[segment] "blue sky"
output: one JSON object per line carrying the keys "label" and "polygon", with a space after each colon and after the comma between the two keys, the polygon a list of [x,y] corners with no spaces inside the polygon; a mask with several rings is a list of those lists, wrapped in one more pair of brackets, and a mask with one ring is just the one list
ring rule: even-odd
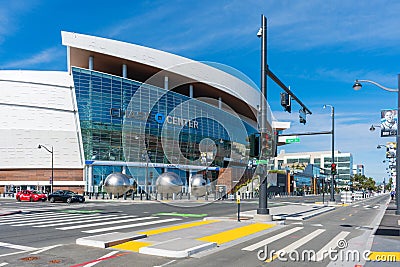
{"label": "blue sky", "polygon": [[[394,138],[381,138],[378,130],[372,133],[368,130],[371,124],[379,124],[381,109],[397,108],[396,93],[389,93],[366,83],[361,91],[351,90],[355,78],[373,80],[391,88],[397,88],[397,75],[400,71],[400,1],[348,1],[344,0],[328,1],[309,0],[305,1],[208,0],[196,1],[80,1],[0,0],[0,69],[66,70],[66,49],[61,44],[60,30],[64,30],[110,38],[155,48],[200,61],[211,61],[226,64],[241,71],[258,84],[260,79],[260,41],[256,35],[261,21],[260,17],[262,13],[268,18],[268,63],[270,68],[286,85],[290,85],[292,90],[313,113],[307,119],[307,125],[298,124],[298,107],[295,103],[291,114],[283,112],[279,102],[280,89],[272,81],[268,80],[268,98],[275,116],[279,120],[292,122],[291,132],[328,131],[331,126],[330,109],[322,109],[324,103],[335,106],[335,149],[353,154],[355,164],[365,164],[365,174],[379,181],[388,176],[383,161],[385,156],[384,149],[377,150],[375,146],[394,140]],[[286,152],[316,151],[331,150],[330,135],[301,137],[301,143],[283,146]]]}

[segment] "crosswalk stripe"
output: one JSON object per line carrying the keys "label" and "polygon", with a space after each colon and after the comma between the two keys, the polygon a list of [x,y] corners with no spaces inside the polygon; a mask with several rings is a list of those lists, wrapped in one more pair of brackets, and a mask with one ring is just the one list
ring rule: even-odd
{"label": "crosswalk stripe", "polygon": [[[102,221],[111,219],[115,219],[116,216],[119,216],[117,215],[109,215],[105,216],[99,216],[90,218],[86,220],[80,220],[79,223],[93,222],[98,221]],[[76,224],[75,220],[75,218],[73,222],[72,219],[71,219],[66,222],[49,224],[39,225],[32,226],[38,228],[49,227],[60,226],[65,225]],[[129,218],[136,217],[138,216],[126,216],[123,218]]]}
{"label": "crosswalk stripe", "polygon": [[[53,226],[50,224],[56,223],[56,225],[63,224],[63,223],[60,223],[60,219],[59,218],[55,218],[51,220],[45,220],[47,221],[42,220],[39,222],[26,223],[11,225],[14,226],[29,226],[44,225],[44,227],[51,226]],[[68,221],[64,222],[64,223],[71,224],[68,222],[76,223],[76,221],[80,221],[78,222],[85,221],[89,221],[92,219],[100,218],[104,218],[106,216],[97,214],[95,215],[86,216],[82,217],[71,218],[65,219]],[[114,217],[119,215],[110,215],[107,217]]]}
{"label": "crosswalk stripe", "polygon": [[352,207],[357,207],[361,205],[357,204]]}
{"label": "crosswalk stripe", "polygon": [[15,249],[26,251],[32,251],[37,249],[37,248],[26,246],[12,244],[8,243],[0,242],[0,247],[3,247]]}
{"label": "crosswalk stripe", "polygon": [[[36,218],[26,218],[22,220],[17,220],[6,222],[0,222],[0,225],[7,225],[19,223],[30,222]],[[42,222],[47,221],[57,220],[57,219],[65,217],[69,217],[68,214],[62,214],[55,216],[51,218],[40,218],[40,219]],[[72,217],[80,217],[75,215],[75,216]]]}
{"label": "crosswalk stripe", "polygon": [[130,219],[120,220],[115,220],[107,222],[94,223],[90,224],[78,225],[66,227],[57,228],[55,229],[62,230],[67,230],[83,228],[87,228],[97,226],[101,226],[110,224],[123,223],[129,222],[142,220],[153,219],[159,218],[160,217],[155,217],[151,216],[153,217],[142,217]]}
{"label": "crosswalk stripe", "polygon": [[123,229],[128,228],[132,228],[142,226],[151,225],[160,223],[176,221],[181,220],[180,218],[169,218],[171,219],[157,220],[148,222],[136,223],[138,224],[124,225],[111,227],[105,228],[96,229],[92,230],[84,231],[81,232],[88,233],[94,233],[103,232],[111,230]]}
{"label": "crosswalk stripe", "polygon": [[327,251],[331,249],[333,249],[337,247],[339,241],[344,239],[350,232],[344,231],[342,231],[337,235],[329,242],[322,248],[316,253],[312,260],[315,261],[321,261],[328,255]]}
{"label": "crosswalk stripe", "polygon": [[256,249],[264,246],[277,240],[293,233],[299,230],[303,229],[303,227],[295,227],[293,228],[288,230],[279,234],[278,234],[266,239],[252,245],[251,245],[241,249],[247,251],[252,251],[256,250]]}
{"label": "crosswalk stripe", "polygon": [[273,257],[266,260],[267,262],[271,262],[272,261],[279,255],[283,255],[287,253],[295,250],[298,248],[311,240],[325,231],[325,229],[318,229],[298,240],[289,245],[275,253]]}
{"label": "crosswalk stripe", "polygon": [[38,214],[25,213],[27,214],[22,214],[8,215],[6,218],[0,219],[0,222],[15,221],[20,220],[24,220],[28,218],[38,218],[45,217],[50,215],[61,214],[59,213],[53,212],[49,212],[45,214],[42,213]]}
{"label": "crosswalk stripe", "polygon": [[375,209],[379,207],[379,205],[377,205],[373,207]]}

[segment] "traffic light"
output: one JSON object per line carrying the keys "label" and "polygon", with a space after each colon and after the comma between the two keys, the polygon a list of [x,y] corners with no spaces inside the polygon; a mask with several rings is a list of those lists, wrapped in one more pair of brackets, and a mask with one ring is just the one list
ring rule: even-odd
{"label": "traffic light", "polygon": [[269,137],[267,133],[264,133],[260,134],[260,139],[261,143],[260,146],[261,153],[260,151],[262,157],[268,157],[269,140]]}
{"label": "traffic light", "polygon": [[260,138],[259,134],[251,134],[249,137],[250,148],[249,157],[254,158],[259,156],[260,148]]}
{"label": "traffic light", "polygon": [[287,93],[280,93],[281,106],[282,105],[284,109],[284,110],[290,113],[291,113],[291,96]]}
{"label": "traffic light", "polygon": [[337,165],[334,163],[332,163],[331,166],[331,173],[332,175],[336,175],[337,173],[337,167],[336,169]]}
{"label": "traffic light", "polygon": [[299,119],[300,123],[306,124],[306,111],[304,109],[300,109],[299,112]]}

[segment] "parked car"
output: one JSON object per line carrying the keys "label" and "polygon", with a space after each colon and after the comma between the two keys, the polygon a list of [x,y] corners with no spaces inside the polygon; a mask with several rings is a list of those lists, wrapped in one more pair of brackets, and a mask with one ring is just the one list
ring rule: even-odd
{"label": "parked car", "polygon": [[85,200],[84,196],[80,195],[69,190],[58,190],[48,195],[48,200],[53,203],[53,202],[60,201],[70,203],[74,202],[78,202],[83,203]]}
{"label": "parked car", "polygon": [[43,201],[43,202],[47,200],[47,195],[39,191],[33,190],[22,190],[16,193],[16,200],[19,201],[31,201],[31,202],[35,201],[39,201],[39,200]]}

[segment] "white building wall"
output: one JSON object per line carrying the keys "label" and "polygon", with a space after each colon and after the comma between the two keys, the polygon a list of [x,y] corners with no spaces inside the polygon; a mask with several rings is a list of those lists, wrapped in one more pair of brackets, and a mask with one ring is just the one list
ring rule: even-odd
{"label": "white building wall", "polygon": [[50,149],[54,147],[54,168],[83,168],[83,158],[80,137],[80,129],[74,94],[72,77],[66,72],[40,71],[0,71],[0,168],[51,168],[51,154],[43,149],[38,149],[38,144],[44,145]]}

